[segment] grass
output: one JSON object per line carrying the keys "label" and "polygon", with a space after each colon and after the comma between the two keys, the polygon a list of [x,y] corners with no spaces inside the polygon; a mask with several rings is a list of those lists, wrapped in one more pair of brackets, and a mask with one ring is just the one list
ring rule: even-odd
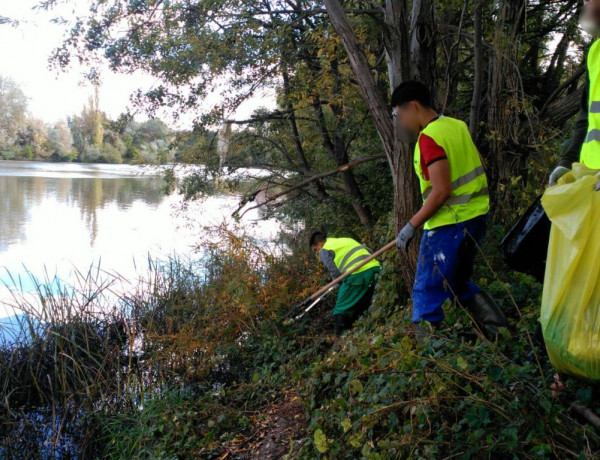
{"label": "grass", "polygon": [[35,287],[35,294],[26,296],[14,294],[13,309],[19,315],[20,331],[0,348],[0,396],[2,400],[0,407],[5,416],[2,425],[2,455],[8,458],[32,458],[47,458],[57,452],[67,455],[74,449],[84,449],[92,435],[86,422],[88,415],[99,407],[117,408],[130,403],[132,389],[139,388],[140,377],[126,346],[132,338],[128,319],[110,303],[111,283],[100,281],[99,272],[90,271],[84,275],[80,274],[78,286],[66,286],[48,276],[42,283],[29,273]]}

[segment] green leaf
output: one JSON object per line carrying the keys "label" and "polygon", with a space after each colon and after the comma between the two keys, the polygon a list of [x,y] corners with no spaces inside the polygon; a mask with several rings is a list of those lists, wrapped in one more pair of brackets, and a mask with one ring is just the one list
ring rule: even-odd
{"label": "green leaf", "polygon": [[498,366],[491,366],[489,369],[488,374],[489,378],[493,381],[499,381],[501,378],[503,373],[502,369]]}
{"label": "green leaf", "polygon": [[360,381],[355,379],[350,382],[349,387],[349,391],[352,396],[354,396],[363,392],[364,388],[361,382]]}
{"label": "green leaf", "polygon": [[317,450],[321,453],[325,453],[327,452],[329,447],[327,438],[323,431],[321,429],[317,429],[314,434],[314,443]]}
{"label": "green leaf", "polygon": [[341,425],[343,429],[344,433],[345,433],[351,429],[352,425],[351,419],[347,418],[343,420],[342,419]]}

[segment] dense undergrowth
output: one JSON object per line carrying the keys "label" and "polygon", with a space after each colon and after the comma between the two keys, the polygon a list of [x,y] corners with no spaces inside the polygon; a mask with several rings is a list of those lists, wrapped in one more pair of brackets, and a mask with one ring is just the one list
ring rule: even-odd
{"label": "dense undergrowth", "polygon": [[[305,297],[325,280],[325,275],[300,239],[290,235],[286,251],[267,251],[250,239],[222,230],[223,240],[210,248],[202,275],[177,261],[153,271],[155,276],[106,315],[91,307],[107,285],[72,296],[40,290],[44,310],[35,312],[32,304],[20,306],[28,312],[18,347],[4,347],[0,356],[1,457],[6,458],[156,458],[167,459],[240,457],[258,439],[260,422],[266,415],[266,407],[295,390],[305,404],[307,426],[289,445],[289,458],[594,458],[600,451],[598,435],[570,412],[571,405],[578,400],[598,411],[593,387],[566,378],[564,389],[554,396],[550,388],[555,376],[540,347],[532,340],[542,287],[529,277],[505,271],[491,242],[477,262],[476,281],[494,295],[510,319],[511,327],[496,345],[484,342],[474,334],[467,315],[457,306],[448,305],[446,326],[424,347],[416,347],[409,326],[410,305],[399,296],[395,254],[388,254],[372,308],[342,340],[333,339],[331,313],[333,296],[305,319],[287,328],[281,318],[297,300]],[[385,241],[365,233],[364,239],[375,248]],[[489,240],[493,243],[501,233],[501,228],[492,228]]]}

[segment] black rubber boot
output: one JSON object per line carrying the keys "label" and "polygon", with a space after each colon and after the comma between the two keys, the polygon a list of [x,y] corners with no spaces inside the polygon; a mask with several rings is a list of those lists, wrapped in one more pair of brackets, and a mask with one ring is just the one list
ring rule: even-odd
{"label": "black rubber boot", "polygon": [[333,314],[334,324],[334,331],[335,335],[339,338],[343,335],[345,331],[351,328],[353,323],[352,318],[348,316],[339,314]]}
{"label": "black rubber boot", "polygon": [[508,328],[508,324],[505,316],[495,302],[487,292],[482,291],[467,300],[462,302],[462,305],[470,312],[478,326],[487,338],[492,341],[496,340],[498,336],[500,327]]}

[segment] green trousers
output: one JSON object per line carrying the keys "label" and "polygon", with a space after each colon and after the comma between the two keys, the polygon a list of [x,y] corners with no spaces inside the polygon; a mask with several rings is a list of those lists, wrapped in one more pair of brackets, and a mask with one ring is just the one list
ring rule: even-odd
{"label": "green trousers", "polygon": [[370,287],[381,267],[374,267],[359,273],[351,275],[344,280],[341,285],[338,294],[337,300],[333,312],[334,315],[340,315],[353,316],[353,309],[357,303],[361,300]]}

